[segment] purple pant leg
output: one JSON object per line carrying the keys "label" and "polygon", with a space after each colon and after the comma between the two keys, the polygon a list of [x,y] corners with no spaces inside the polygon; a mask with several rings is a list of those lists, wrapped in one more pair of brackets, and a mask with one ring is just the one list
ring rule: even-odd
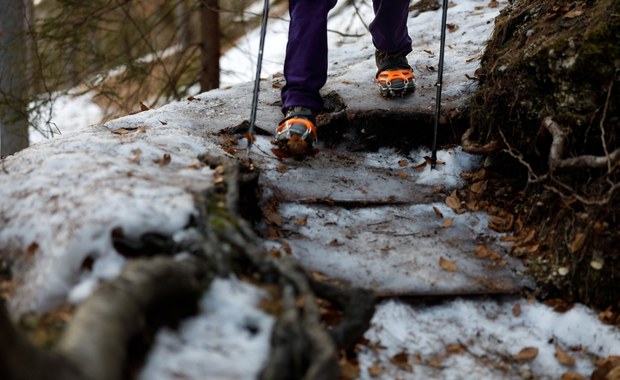
{"label": "purple pant leg", "polygon": [[409,0],[373,0],[373,5],[375,17],[369,26],[374,46],[379,50],[384,52],[393,53],[397,52],[407,54],[412,51],[412,41],[409,35],[407,27],[407,21],[409,10]]}
{"label": "purple pant leg", "polygon": [[330,9],[336,4],[336,0],[289,0],[290,25],[284,67],[284,74],[286,82],[281,94],[284,112],[288,107],[302,106],[317,110],[323,109],[323,104],[319,91],[325,83],[327,78],[327,16]]}

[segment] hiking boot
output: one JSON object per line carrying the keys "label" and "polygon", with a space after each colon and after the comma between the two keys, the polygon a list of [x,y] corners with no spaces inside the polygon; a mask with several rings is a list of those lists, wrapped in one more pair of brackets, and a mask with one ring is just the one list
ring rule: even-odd
{"label": "hiking boot", "polygon": [[401,97],[411,94],[415,91],[415,78],[413,71],[406,58],[406,55],[401,53],[387,53],[376,50],[375,55],[378,71],[376,77],[376,82],[380,89],[381,95],[386,98]]}
{"label": "hiking boot", "polygon": [[288,109],[284,118],[276,130],[275,143],[280,149],[294,157],[302,157],[313,154],[313,144],[317,141],[316,122],[312,110],[305,107],[297,106]]}

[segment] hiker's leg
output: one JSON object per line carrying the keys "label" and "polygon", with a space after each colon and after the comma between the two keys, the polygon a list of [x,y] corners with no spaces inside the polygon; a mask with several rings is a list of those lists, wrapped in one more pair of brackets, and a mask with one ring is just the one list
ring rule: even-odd
{"label": "hiker's leg", "polygon": [[412,41],[409,35],[407,27],[409,0],[373,0],[373,5],[375,16],[369,27],[372,37],[373,43],[378,51],[390,53],[398,52],[405,55],[412,51]]}
{"label": "hiker's leg", "polygon": [[319,91],[325,83],[327,78],[327,16],[330,9],[336,4],[336,0],[289,0],[290,25],[284,67],[284,74],[286,82],[281,94],[284,111],[293,106],[303,106],[315,110],[320,110],[323,106]]}

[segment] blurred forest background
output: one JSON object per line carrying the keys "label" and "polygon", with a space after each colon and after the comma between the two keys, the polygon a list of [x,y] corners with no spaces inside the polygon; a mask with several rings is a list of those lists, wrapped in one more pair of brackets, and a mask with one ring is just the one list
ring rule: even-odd
{"label": "blurred forest background", "polygon": [[[59,132],[51,122],[51,105],[61,95],[95,92],[95,101],[104,110],[106,119],[138,111],[141,107],[154,107],[202,91],[218,88],[221,70],[235,70],[235,67],[219,68],[219,57],[242,36],[259,25],[262,12],[262,3],[250,0],[87,0],[0,0],[0,124],[2,128],[2,155],[7,155],[28,146],[28,125],[47,128],[38,131],[49,137]],[[283,0],[272,1],[272,18],[286,13],[287,2]]]}

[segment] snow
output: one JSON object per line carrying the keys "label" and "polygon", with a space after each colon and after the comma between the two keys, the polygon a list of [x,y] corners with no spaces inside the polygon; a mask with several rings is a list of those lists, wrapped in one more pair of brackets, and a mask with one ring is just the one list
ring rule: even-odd
{"label": "snow", "polygon": [[[593,361],[598,358],[620,353],[620,330],[611,326],[602,325],[594,313],[581,304],[564,313],[553,312],[552,308],[530,300],[514,297],[506,297],[499,300],[463,299],[447,300],[437,305],[411,304],[395,300],[386,301],[380,304],[372,320],[372,327],[364,335],[370,342],[363,346],[359,356],[361,374],[360,379],[398,379],[421,378],[461,379],[482,378],[520,379],[524,378],[547,379],[559,379],[563,373],[572,370],[587,376],[595,369]],[[516,362],[512,359],[525,347],[536,347],[539,354],[530,362]],[[390,363],[390,358],[405,352],[413,371],[409,372]],[[574,367],[562,365],[555,356],[557,347],[576,360]],[[373,377],[367,371],[377,363],[382,370],[381,376]],[[450,345],[464,346],[461,350],[450,349]],[[518,303],[521,313],[512,312]]]}
{"label": "snow", "polygon": [[201,301],[201,310],[198,315],[183,322],[177,332],[166,328],[156,335],[155,349],[150,352],[146,365],[139,378],[143,380],[163,380],[175,378],[192,379],[216,378],[221,379],[256,379],[268,356],[272,329],[274,324],[274,318],[266,314],[257,307],[258,303],[267,296],[265,292],[253,286],[234,278],[215,280]]}
{"label": "snow", "polygon": [[[115,250],[111,237],[113,230],[121,228],[125,237],[137,239],[146,232],[161,233],[178,241],[193,236],[187,221],[197,213],[192,193],[211,187],[214,177],[212,170],[199,163],[195,156],[204,152],[224,153],[205,137],[221,125],[212,120],[226,118],[227,126],[236,119],[247,119],[242,94],[248,95],[243,83],[230,89],[230,93],[241,98],[224,98],[237,113],[216,114],[223,92],[201,94],[195,102],[181,102],[95,126],[101,116],[88,94],[60,99],[51,120],[63,134],[47,141],[33,136],[34,146],[1,162],[0,251],[13,255],[20,283],[11,301],[13,313],[49,310],[64,302],[78,303],[88,296],[101,280],[112,279],[121,271],[126,260]],[[580,305],[561,315],[542,304],[510,296],[490,299],[463,298],[447,299],[436,305],[389,300],[380,303],[366,337],[371,343],[360,351],[361,379],[370,379],[367,369],[377,362],[384,368],[380,378],[522,378],[528,371],[535,378],[559,378],[568,368],[559,365],[553,354],[557,345],[576,359],[575,370],[588,377],[594,367],[590,358],[620,353],[620,330],[600,323],[593,312]],[[141,378],[255,378],[268,354],[273,319],[256,308],[264,293],[238,279],[216,279],[201,302],[201,314],[183,322],[178,331],[165,330],[160,333]],[[473,77],[494,19],[501,8],[488,8],[488,0],[452,0],[448,22],[459,26],[456,32],[447,34],[446,66],[450,73],[444,77],[447,100],[465,95],[475,83],[465,77]],[[345,93],[347,88],[367,90],[374,74],[373,50],[362,19],[369,23],[372,11],[368,1],[358,5],[361,17],[354,16],[355,10],[341,0],[331,16],[328,28],[360,37],[346,37],[330,32],[330,78],[326,87]],[[440,11],[411,14],[409,28],[415,43],[410,60],[419,76],[418,86],[433,86],[431,66],[437,65]],[[461,185],[459,174],[480,164],[477,158],[452,149],[439,151],[438,158],[446,162],[439,171],[406,169],[417,186],[456,188]],[[403,210],[414,219],[407,222],[410,234],[423,231],[434,206],[446,216],[455,218],[455,224],[477,236],[487,226],[483,214],[454,214],[441,203],[426,203]],[[254,31],[234,50],[222,57],[222,67],[235,67],[240,76],[224,71],[221,83],[231,85],[253,80],[258,31]],[[263,77],[281,72],[288,16],[269,21]],[[362,225],[377,216],[371,211],[357,210],[339,215],[325,214],[320,222],[310,218],[304,234],[324,233],[320,238],[329,242],[335,226]],[[531,363],[511,364],[502,372],[488,363],[511,357],[528,345],[539,348],[539,354]],[[324,260],[349,267],[375,265],[386,278],[392,270],[383,263],[358,262],[333,250],[323,252]],[[392,151],[367,155],[366,166],[399,170]],[[389,358],[406,350],[414,373],[407,373],[389,362]],[[256,146],[272,168],[281,163],[270,156],[268,139],[259,136]],[[281,210],[291,220],[309,214],[308,206],[291,204]],[[303,172],[314,164],[287,162],[290,178],[304,178]],[[454,342],[468,347],[464,353],[445,355],[445,347]],[[427,149],[411,152],[408,159],[417,164],[428,153]],[[426,249],[448,249],[432,241],[418,243]],[[261,93],[261,103],[274,102],[273,93]],[[277,116],[263,114],[266,107],[259,110],[259,123]],[[437,369],[427,363],[432,358],[443,358]],[[342,170],[334,178],[342,178],[358,172]],[[515,302],[520,304],[522,314],[515,316],[512,312]],[[368,179],[379,185],[387,183],[377,175]],[[83,266],[87,258],[94,260],[91,270]],[[162,156],[170,154],[170,163],[162,164]],[[370,232],[359,236],[362,245]],[[394,195],[409,197],[402,189]],[[457,233],[446,228],[442,233]],[[432,228],[441,221],[432,220]],[[415,364],[417,354],[422,362]]]}

